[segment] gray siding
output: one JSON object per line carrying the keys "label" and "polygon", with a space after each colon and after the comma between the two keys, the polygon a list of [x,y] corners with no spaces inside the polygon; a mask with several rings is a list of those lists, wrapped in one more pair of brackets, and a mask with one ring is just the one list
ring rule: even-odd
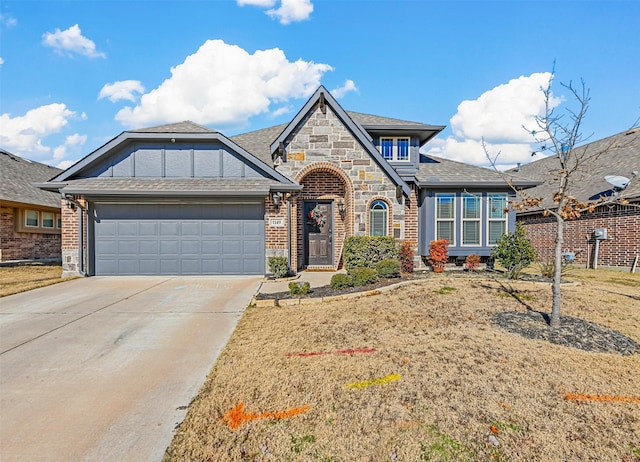
{"label": "gray siding", "polygon": [[257,168],[247,163],[243,157],[221,143],[178,143],[138,142],[127,146],[109,156],[83,174],[84,178],[97,177],[134,178],[259,178],[269,176]]}

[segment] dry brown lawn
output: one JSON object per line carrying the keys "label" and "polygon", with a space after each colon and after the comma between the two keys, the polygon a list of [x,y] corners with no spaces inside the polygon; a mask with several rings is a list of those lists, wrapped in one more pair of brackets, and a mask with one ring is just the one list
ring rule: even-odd
{"label": "dry brown lawn", "polygon": [[28,266],[4,267],[0,267],[0,297],[14,294],[49,285],[58,283],[64,281],[61,277],[62,273],[62,266],[34,265]]}
{"label": "dry brown lawn", "polygon": [[[379,295],[352,300],[285,307],[249,308],[178,430],[164,460],[171,461],[533,461],[640,461],[640,353],[629,356],[590,352],[526,338],[505,331],[490,322],[494,313],[526,309],[523,300],[535,309],[549,311],[551,294],[549,284],[529,282],[510,282],[520,301],[504,292],[504,282],[483,277],[462,279],[444,274]],[[620,332],[640,343],[640,275],[605,271],[576,271],[573,278],[581,282],[564,287],[563,314],[587,320]],[[375,349],[373,353],[294,355],[298,353],[331,352],[348,349]],[[601,401],[578,401],[567,399],[569,393],[604,396]]]}

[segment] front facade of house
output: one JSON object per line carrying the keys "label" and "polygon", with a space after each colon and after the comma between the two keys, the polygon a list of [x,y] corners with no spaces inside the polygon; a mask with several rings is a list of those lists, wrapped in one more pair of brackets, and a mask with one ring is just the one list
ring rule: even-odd
{"label": "front facade of house", "polygon": [[[66,274],[77,272],[93,275],[142,274],[267,274],[269,256],[286,256],[292,270],[340,268],[344,238],[356,235],[386,235],[413,242],[417,265],[428,252],[429,242],[437,237],[450,239],[450,256],[488,255],[499,235],[513,228],[514,217],[504,212],[510,189],[502,178],[490,170],[419,154],[420,148],[444,128],[435,126],[345,111],[323,86],[319,88],[290,123],[228,138],[222,134],[188,122],[123,133],[41,187],[63,194],[63,263]],[[533,183],[516,179],[522,187]]]}
{"label": "front facade of house", "polygon": [[61,231],[62,227],[59,195],[36,188],[30,183],[44,181],[61,172],[61,170],[32,161],[27,160],[0,149],[0,262],[9,262],[27,260],[59,260],[61,256]]}

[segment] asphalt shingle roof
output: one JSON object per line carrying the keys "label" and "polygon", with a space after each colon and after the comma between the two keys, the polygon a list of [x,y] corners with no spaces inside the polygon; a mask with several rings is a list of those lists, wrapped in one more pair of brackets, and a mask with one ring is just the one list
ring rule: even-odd
{"label": "asphalt shingle roof", "polygon": [[[571,186],[568,192],[578,200],[583,201],[596,199],[601,195],[611,195],[612,187],[604,178],[608,175],[618,175],[631,178],[634,171],[640,172],[640,127],[636,129],[624,132],[575,148],[575,155],[584,156],[584,161],[571,176]],[[545,183],[527,191],[532,197],[543,197],[547,201],[543,203],[546,207],[550,207],[553,194],[557,189],[558,182],[555,176],[560,167],[559,160],[555,155],[521,166],[520,174],[542,181]],[[630,183],[624,192],[624,196],[631,199],[640,198],[640,175]]]}
{"label": "asphalt shingle roof", "polygon": [[218,195],[228,193],[239,195],[266,194],[271,186],[281,185],[278,181],[269,179],[207,178],[179,178],[173,179],[161,178],[157,179],[147,178],[110,178],[91,178],[68,181],[62,192],[72,194],[102,195],[119,193],[124,194],[143,194],[160,195],[164,194],[201,195]]}
{"label": "asphalt shingle roof", "polygon": [[492,169],[476,166],[434,156],[429,156],[422,154],[420,163],[416,179],[421,186],[432,187],[463,186],[499,186],[508,187],[507,180],[512,179],[514,186],[533,186],[536,182],[527,178],[523,175],[514,174],[513,172],[502,174]]}
{"label": "asphalt shingle roof", "polygon": [[5,201],[42,206],[60,208],[60,194],[45,191],[35,187],[31,184],[45,182],[63,171],[62,170],[43,164],[25,159],[0,149],[0,200]]}
{"label": "asphalt shingle roof", "polygon": [[184,121],[176,123],[163,125],[151,127],[132,130],[128,132],[137,133],[216,133],[216,131],[190,121]]}

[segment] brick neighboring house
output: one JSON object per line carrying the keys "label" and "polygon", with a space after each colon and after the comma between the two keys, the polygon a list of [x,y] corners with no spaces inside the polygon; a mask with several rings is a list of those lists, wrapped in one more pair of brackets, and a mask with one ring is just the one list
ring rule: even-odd
{"label": "brick neighboring house", "polygon": [[[576,254],[576,264],[594,266],[596,242],[594,231],[600,228],[606,228],[607,238],[598,242],[598,254],[597,265],[607,267],[631,267],[635,258],[640,256],[640,177],[636,177],[625,190],[618,192],[627,199],[631,205],[604,205],[597,207],[593,213],[583,213],[579,219],[566,222],[563,248]],[[640,127],[576,148],[577,155],[585,155],[586,160],[572,176],[573,188],[568,192],[581,201],[597,199],[601,196],[608,196],[614,193],[612,186],[605,180],[605,176],[616,175],[632,178],[634,171],[640,171]],[[555,235],[555,219],[551,217],[544,217],[539,209],[516,214],[517,219],[523,223],[540,259],[549,260],[553,258]],[[557,157],[548,157],[520,167],[520,173],[530,178],[542,180],[543,184],[528,191],[533,197],[544,197],[548,205],[557,186],[553,173],[559,169],[559,163]]]}
{"label": "brick neighboring house", "polygon": [[61,173],[62,170],[36,162],[27,160],[0,149],[0,262],[19,260],[53,260],[61,258],[61,203],[59,194],[39,189],[32,184],[45,181]]}
{"label": "brick neighboring house", "polygon": [[[356,235],[386,235],[413,242],[418,265],[428,252],[430,239],[450,238],[450,256],[487,255],[500,235],[515,226],[515,214],[503,213],[511,191],[500,175],[488,169],[423,155],[418,151],[445,127],[345,111],[325,88],[320,86],[289,123],[230,137],[188,121],[138,130],[126,131],[40,187],[60,192],[76,211],[63,206],[63,273],[85,273],[89,275],[136,274],[266,274],[270,256],[286,256],[292,270],[340,268],[344,238]],[[514,183],[522,188],[539,184],[514,175]]]}

